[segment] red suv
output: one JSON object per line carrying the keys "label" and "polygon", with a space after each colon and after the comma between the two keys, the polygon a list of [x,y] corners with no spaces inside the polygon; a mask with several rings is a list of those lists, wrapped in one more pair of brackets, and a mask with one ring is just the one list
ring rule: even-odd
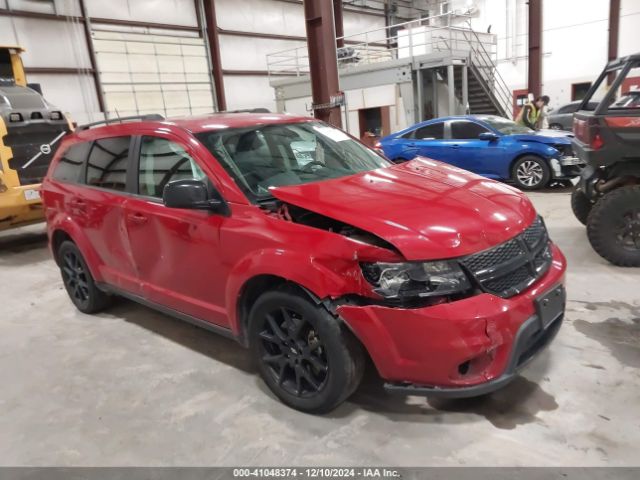
{"label": "red suv", "polygon": [[239,113],[170,120],[153,116],[111,125],[87,126],[66,137],[51,166],[42,188],[51,248],[72,302],[84,313],[94,313],[107,306],[114,295],[120,295],[234,339],[249,348],[267,385],[284,403],[307,412],[327,412],[342,402],[358,387],[368,354],[390,392],[457,397],[481,395],[503,386],[556,335],[563,318],[565,260],[526,196],[513,188],[425,158],[395,166],[339,129],[309,118],[280,115]]}

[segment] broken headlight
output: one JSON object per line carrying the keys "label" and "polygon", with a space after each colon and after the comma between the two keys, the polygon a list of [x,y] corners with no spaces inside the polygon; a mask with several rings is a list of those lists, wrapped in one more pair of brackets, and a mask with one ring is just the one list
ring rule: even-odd
{"label": "broken headlight", "polygon": [[374,286],[374,291],[386,298],[415,298],[441,296],[463,293],[471,288],[470,281],[457,263],[452,261],[433,261],[431,262],[382,263],[361,263],[362,272],[366,280]]}

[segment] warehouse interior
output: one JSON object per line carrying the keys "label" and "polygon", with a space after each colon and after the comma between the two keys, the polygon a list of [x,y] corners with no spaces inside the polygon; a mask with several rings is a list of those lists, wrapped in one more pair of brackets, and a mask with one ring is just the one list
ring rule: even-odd
{"label": "warehouse interior", "polygon": [[[310,476],[309,467],[371,467],[407,469],[403,478],[429,478],[424,467],[522,467],[509,477],[528,478],[527,467],[634,467],[623,471],[594,470],[589,478],[637,478],[640,406],[640,9],[639,0],[0,0],[0,407],[0,475],[4,467],[298,467],[277,477]],[[251,475],[221,469],[216,479]],[[272,303],[285,323],[273,326]],[[261,469],[258,479],[277,475]],[[445,469],[438,478],[456,478]]]}

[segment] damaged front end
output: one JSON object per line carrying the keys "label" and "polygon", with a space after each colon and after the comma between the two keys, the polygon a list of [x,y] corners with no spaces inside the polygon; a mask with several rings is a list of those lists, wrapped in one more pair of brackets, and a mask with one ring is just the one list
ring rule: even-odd
{"label": "damaged front end", "polygon": [[389,391],[397,393],[459,397],[479,395],[499,388],[510,381],[524,364],[552,340],[561,323],[561,319],[548,329],[541,329],[534,308],[535,297],[563,281],[564,257],[549,240],[544,223],[538,218],[519,235],[488,250],[452,259],[416,261],[408,259],[390,242],[354,226],[278,199],[274,199],[262,206],[268,215],[289,222],[343,236],[352,248],[349,288],[336,295],[316,299],[351,330],[366,348]]}

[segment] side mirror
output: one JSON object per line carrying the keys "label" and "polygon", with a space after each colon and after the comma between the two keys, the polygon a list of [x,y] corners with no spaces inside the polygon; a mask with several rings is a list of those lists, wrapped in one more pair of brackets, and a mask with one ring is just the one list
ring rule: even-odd
{"label": "side mirror", "polygon": [[184,179],[169,182],[164,188],[163,193],[163,201],[164,205],[170,208],[192,209],[205,210],[218,213],[228,214],[228,207],[227,205],[216,190],[208,187],[205,182],[193,179]]}
{"label": "side mirror", "polygon": [[484,133],[480,133],[478,137],[480,140],[489,141],[489,142],[498,140],[498,135],[494,133],[490,132],[482,132]]}

